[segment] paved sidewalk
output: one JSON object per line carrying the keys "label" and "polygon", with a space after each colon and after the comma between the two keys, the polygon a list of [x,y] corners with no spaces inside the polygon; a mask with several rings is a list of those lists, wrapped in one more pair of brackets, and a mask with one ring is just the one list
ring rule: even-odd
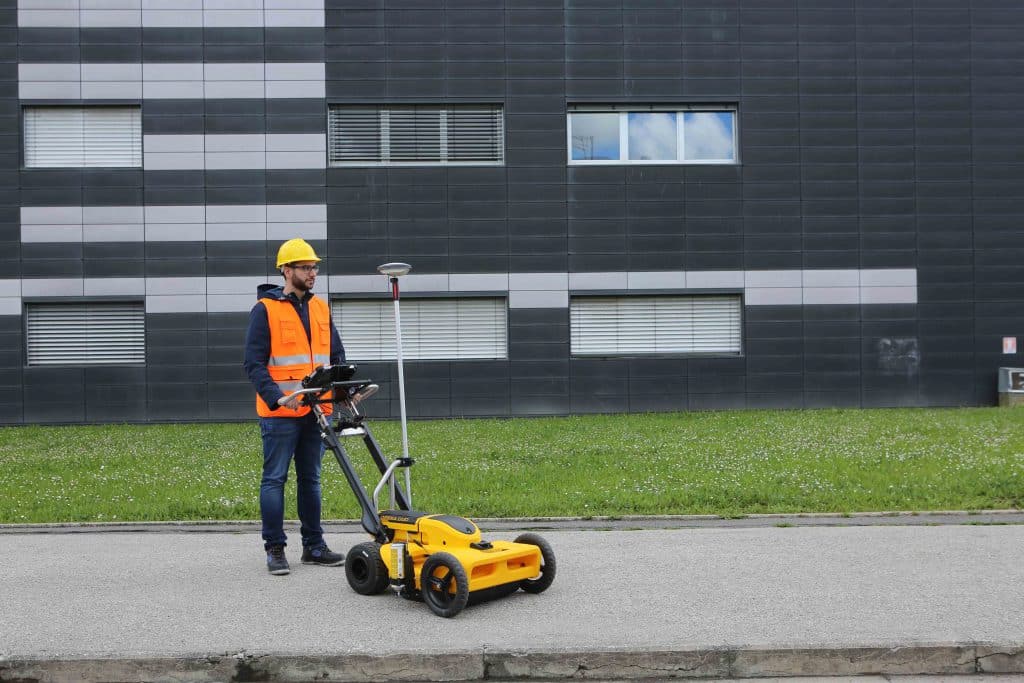
{"label": "paved sidewalk", "polygon": [[[604,680],[819,675],[1024,673],[1024,525],[953,525],[544,531],[558,558],[558,575],[552,588],[540,596],[518,593],[503,600],[470,607],[453,620],[436,618],[425,606],[390,595],[361,597],[348,588],[343,569],[302,566],[295,546],[289,547],[292,575],[272,578],[265,571],[257,533],[0,533],[0,681],[450,680],[587,678]],[[365,534],[347,532],[327,536],[338,551],[365,539]],[[485,538],[514,538],[515,530],[486,531]]]}

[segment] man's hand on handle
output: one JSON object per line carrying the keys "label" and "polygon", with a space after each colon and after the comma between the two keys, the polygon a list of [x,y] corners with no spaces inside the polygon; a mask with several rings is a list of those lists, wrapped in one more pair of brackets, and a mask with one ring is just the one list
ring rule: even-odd
{"label": "man's hand on handle", "polygon": [[281,397],[278,402],[278,404],[292,410],[298,409],[302,396],[300,393],[295,393],[290,395]]}

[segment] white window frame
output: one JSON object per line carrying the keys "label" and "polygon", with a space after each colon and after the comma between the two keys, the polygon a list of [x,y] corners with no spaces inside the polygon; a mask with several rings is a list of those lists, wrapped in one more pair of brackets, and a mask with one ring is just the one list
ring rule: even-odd
{"label": "white window frame", "polygon": [[[508,358],[508,308],[506,295],[487,295],[477,296],[404,296],[401,301],[403,359],[409,361],[503,360]],[[332,300],[332,318],[339,331],[349,359],[362,362],[393,361],[397,358],[394,322],[393,301],[389,298],[345,298]],[[489,318],[494,322],[490,328],[477,326]],[[350,306],[351,313],[346,313],[345,306]]]}
{"label": "white window frame", "polygon": [[[740,164],[739,155],[738,107],[731,105],[704,106],[616,105],[599,106],[579,105],[572,105],[566,113],[566,144],[568,165],[574,166],[621,165],[736,165]],[[629,149],[628,118],[630,113],[659,113],[675,113],[677,122],[676,130],[677,158],[655,160],[629,159]],[[681,158],[685,151],[685,134],[684,115],[688,113],[702,113],[729,113],[733,114],[732,139],[733,158],[713,159],[687,159]],[[619,126],[619,159],[599,159],[595,160],[573,159],[572,151],[573,147],[572,118],[575,113],[592,113],[617,114]]]}
{"label": "white window frame", "polygon": [[144,365],[146,360],[146,332],[144,303],[140,301],[99,301],[45,302],[26,302],[24,311],[26,366],[77,366]]}
{"label": "white window frame", "polygon": [[[23,122],[23,167],[30,169],[71,168],[141,168],[143,164],[143,146],[141,105],[27,105],[22,108]],[[50,145],[55,134],[64,135],[62,142],[68,149],[56,152],[36,145],[44,135]],[[103,149],[102,145],[109,140],[111,132],[118,136],[116,149]],[[119,114],[116,120],[102,120],[105,113],[109,117]],[[46,121],[44,112],[53,112],[55,116]],[[66,118],[62,122],[56,118],[58,112]],[[45,131],[37,132],[38,126],[43,126]],[[77,114],[78,122],[73,121],[73,114]],[[76,124],[81,127],[78,131],[74,130]]]}
{"label": "white window frame", "polygon": [[[503,166],[505,162],[505,136],[504,105],[495,103],[432,105],[427,104],[405,105],[398,104],[382,105],[354,105],[332,104],[328,107],[327,149],[329,167],[392,167],[423,166]],[[406,108],[411,106],[419,107],[424,110],[435,110],[439,118],[439,160],[391,160],[391,112],[396,109]],[[491,160],[453,160],[449,158],[449,112],[475,108],[494,108],[497,114],[496,149],[498,158]],[[375,161],[371,160],[357,160],[349,161],[331,159],[333,130],[333,111],[346,108],[355,109],[376,109],[379,121],[380,143],[380,159]]]}
{"label": "white window frame", "polygon": [[570,296],[570,350],[573,357],[649,356],[736,357],[743,355],[743,298],[739,293],[693,294],[602,294],[574,295]]}

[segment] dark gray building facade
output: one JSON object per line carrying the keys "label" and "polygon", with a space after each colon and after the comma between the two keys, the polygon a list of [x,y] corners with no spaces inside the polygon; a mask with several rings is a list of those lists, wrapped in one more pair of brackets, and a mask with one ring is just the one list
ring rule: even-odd
{"label": "dark gray building facade", "polygon": [[369,413],[398,416],[394,363],[388,360],[388,284],[374,269],[388,260],[413,264],[402,291],[409,314],[408,406],[411,417],[499,416],[714,409],[993,405],[998,367],[1017,365],[1016,340],[1024,335],[1024,7],[1010,0],[120,0],[18,0],[0,9],[0,242],[0,421],[5,423],[240,420],[255,417],[254,396],[242,369],[243,341],[257,283],[275,280],[276,247],[289,237],[306,237],[324,259],[315,291],[330,298],[351,359],[383,386]]}

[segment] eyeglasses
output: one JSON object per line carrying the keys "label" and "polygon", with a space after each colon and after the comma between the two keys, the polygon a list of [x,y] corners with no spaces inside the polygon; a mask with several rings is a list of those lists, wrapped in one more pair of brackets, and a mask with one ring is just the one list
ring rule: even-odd
{"label": "eyeglasses", "polygon": [[289,265],[292,269],[307,273],[311,272],[316,273],[319,271],[320,267],[317,263],[312,265]]}

